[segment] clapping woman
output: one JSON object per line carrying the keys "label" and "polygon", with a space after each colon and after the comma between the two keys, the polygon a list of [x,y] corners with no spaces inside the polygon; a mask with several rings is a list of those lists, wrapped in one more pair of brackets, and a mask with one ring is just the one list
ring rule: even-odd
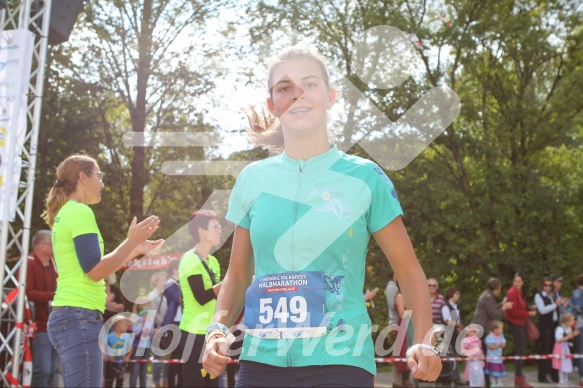
{"label": "clapping woman", "polygon": [[52,230],[54,256],[59,274],[56,292],[53,303],[54,308],[49,318],[48,327],[49,338],[59,353],[65,387],[101,387],[103,372],[103,356],[97,341],[103,324],[102,318],[107,298],[104,279],[136,256],[161,248],[163,240],[152,241],[148,240],[158,228],[159,220],[157,216],[151,216],[138,223],[135,217],[131,222],[126,239],[109,254],[104,255],[104,244],[92,209],[88,206],[99,203],[104,185],[102,181],[103,175],[96,161],[91,157],[84,155],[71,155],[57,167],[56,180],[47,197],[45,210],[43,217]]}

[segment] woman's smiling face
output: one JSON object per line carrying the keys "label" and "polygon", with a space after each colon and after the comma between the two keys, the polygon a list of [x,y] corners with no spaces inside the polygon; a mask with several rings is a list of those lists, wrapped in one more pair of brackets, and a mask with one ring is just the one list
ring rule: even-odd
{"label": "woman's smiling face", "polygon": [[326,77],[318,63],[308,57],[299,57],[286,60],[274,67],[270,81],[270,97],[268,101],[268,107],[278,118],[284,130],[297,132],[322,130],[326,132],[327,110],[333,103],[335,98],[335,91],[327,86]]}

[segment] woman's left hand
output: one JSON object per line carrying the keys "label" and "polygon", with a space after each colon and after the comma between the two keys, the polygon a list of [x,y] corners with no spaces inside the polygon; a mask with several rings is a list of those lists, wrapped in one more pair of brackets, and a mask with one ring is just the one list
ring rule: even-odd
{"label": "woman's left hand", "polygon": [[428,381],[434,381],[438,378],[442,368],[441,358],[431,350],[420,347],[415,347],[407,357],[407,363],[412,374],[416,379]]}

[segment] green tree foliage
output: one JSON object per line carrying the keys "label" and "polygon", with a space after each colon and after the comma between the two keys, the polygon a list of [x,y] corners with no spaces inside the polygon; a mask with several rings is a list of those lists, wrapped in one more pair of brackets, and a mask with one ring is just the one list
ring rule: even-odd
{"label": "green tree foliage", "polygon": [[[97,159],[104,174],[105,189],[100,204],[93,207],[108,251],[125,239],[129,222],[134,215],[141,219],[151,214],[160,216],[162,223],[155,237],[165,239],[186,223],[191,213],[202,205],[212,190],[214,183],[205,177],[166,176],[161,171],[162,162],[177,160],[203,160],[211,157],[211,150],[200,147],[127,147],[122,140],[125,133],[145,133],[148,144],[156,144],[156,135],[163,132],[208,132],[216,130],[208,121],[200,104],[213,86],[213,79],[221,75],[216,65],[218,48],[204,39],[221,2],[174,1],[128,1],[86,2],[86,9],[82,14],[69,43],[50,48],[46,96],[43,107],[44,116],[39,149],[39,165],[34,214],[41,214],[45,196],[53,182],[55,169],[59,162],[72,153],[85,152]],[[139,282],[149,289],[149,280],[144,276]],[[40,219],[33,228],[45,227]]]}
{"label": "green tree foliage", "polygon": [[[213,129],[204,121],[201,110],[197,108],[198,97],[208,92],[213,85],[212,76],[217,76],[212,67],[213,50],[204,43],[205,23],[213,15],[221,1],[148,1],[94,1],[89,3],[83,25],[86,36],[78,42],[85,48],[76,63],[82,79],[95,85],[97,100],[109,133],[107,146],[118,169],[123,170],[123,185],[127,186],[119,192],[130,195],[118,198],[130,220],[133,216],[143,216],[155,209],[154,204],[162,198],[161,194],[171,181],[167,179],[156,180],[161,162],[174,154],[181,158],[186,154],[195,159],[205,157],[202,149],[186,151],[182,150],[166,152],[145,147],[124,148],[121,139],[126,132],[154,134],[161,132],[205,131]],[[197,52],[196,61],[192,57],[193,52]]]}
{"label": "green tree foliage", "polygon": [[[267,41],[269,35],[287,26],[312,38],[317,48],[349,79],[394,121],[431,87],[444,84],[454,89],[461,98],[462,108],[459,118],[404,170],[388,173],[397,186],[405,213],[405,220],[418,256],[427,274],[440,280],[442,291],[453,285],[464,291],[460,303],[469,319],[476,299],[489,276],[500,277],[506,287],[510,287],[512,272],[519,271],[525,274],[528,299],[532,295],[541,276],[551,273],[573,274],[581,271],[578,256],[583,244],[577,237],[581,229],[581,123],[583,104],[581,93],[583,55],[580,5],[578,1],[560,0],[529,2],[501,1],[493,2],[448,0],[440,3],[410,0],[390,2],[329,0],[325,1],[261,1],[249,7],[247,15],[252,26],[251,34],[253,42]],[[351,67],[355,37],[370,27],[379,25],[395,26],[410,35],[423,61],[424,74],[389,90],[373,90],[356,77]],[[375,243],[370,243],[369,262],[375,267],[366,282],[372,287],[386,284],[389,267]],[[376,317],[378,323],[386,321],[386,309],[380,308]],[[350,152],[367,156],[357,145]]]}

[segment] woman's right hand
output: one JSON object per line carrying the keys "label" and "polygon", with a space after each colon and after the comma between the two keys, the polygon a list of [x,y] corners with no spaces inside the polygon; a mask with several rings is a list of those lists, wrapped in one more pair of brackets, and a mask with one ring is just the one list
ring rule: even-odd
{"label": "woman's right hand", "polygon": [[529,312],[529,316],[532,317],[536,316],[537,311],[536,310],[532,310],[530,311]]}
{"label": "woman's right hand", "polygon": [[154,255],[158,254],[163,245],[166,240],[161,239],[157,240],[147,240],[139,244],[134,248],[132,256],[150,254]]}
{"label": "woman's right hand", "polygon": [[229,343],[226,337],[220,338],[211,338],[206,346],[203,361],[203,366],[204,370],[214,377],[220,376],[226,367],[226,366],[231,360],[231,358],[226,356],[229,347]]}
{"label": "woman's right hand", "polygon": [[512,308],[513,306],[513,302],[504,302],[502,308],[503,310],[507,310]]}
{"label": "woman's right hand", "polygon": [[160,222],[159,218],[156,216],[151,216],[138,223],[137,224],[137,219],[135,216],[129,227],[127,237],[130,242],[136,245],[141,243],[150,238],[157,229]]}

